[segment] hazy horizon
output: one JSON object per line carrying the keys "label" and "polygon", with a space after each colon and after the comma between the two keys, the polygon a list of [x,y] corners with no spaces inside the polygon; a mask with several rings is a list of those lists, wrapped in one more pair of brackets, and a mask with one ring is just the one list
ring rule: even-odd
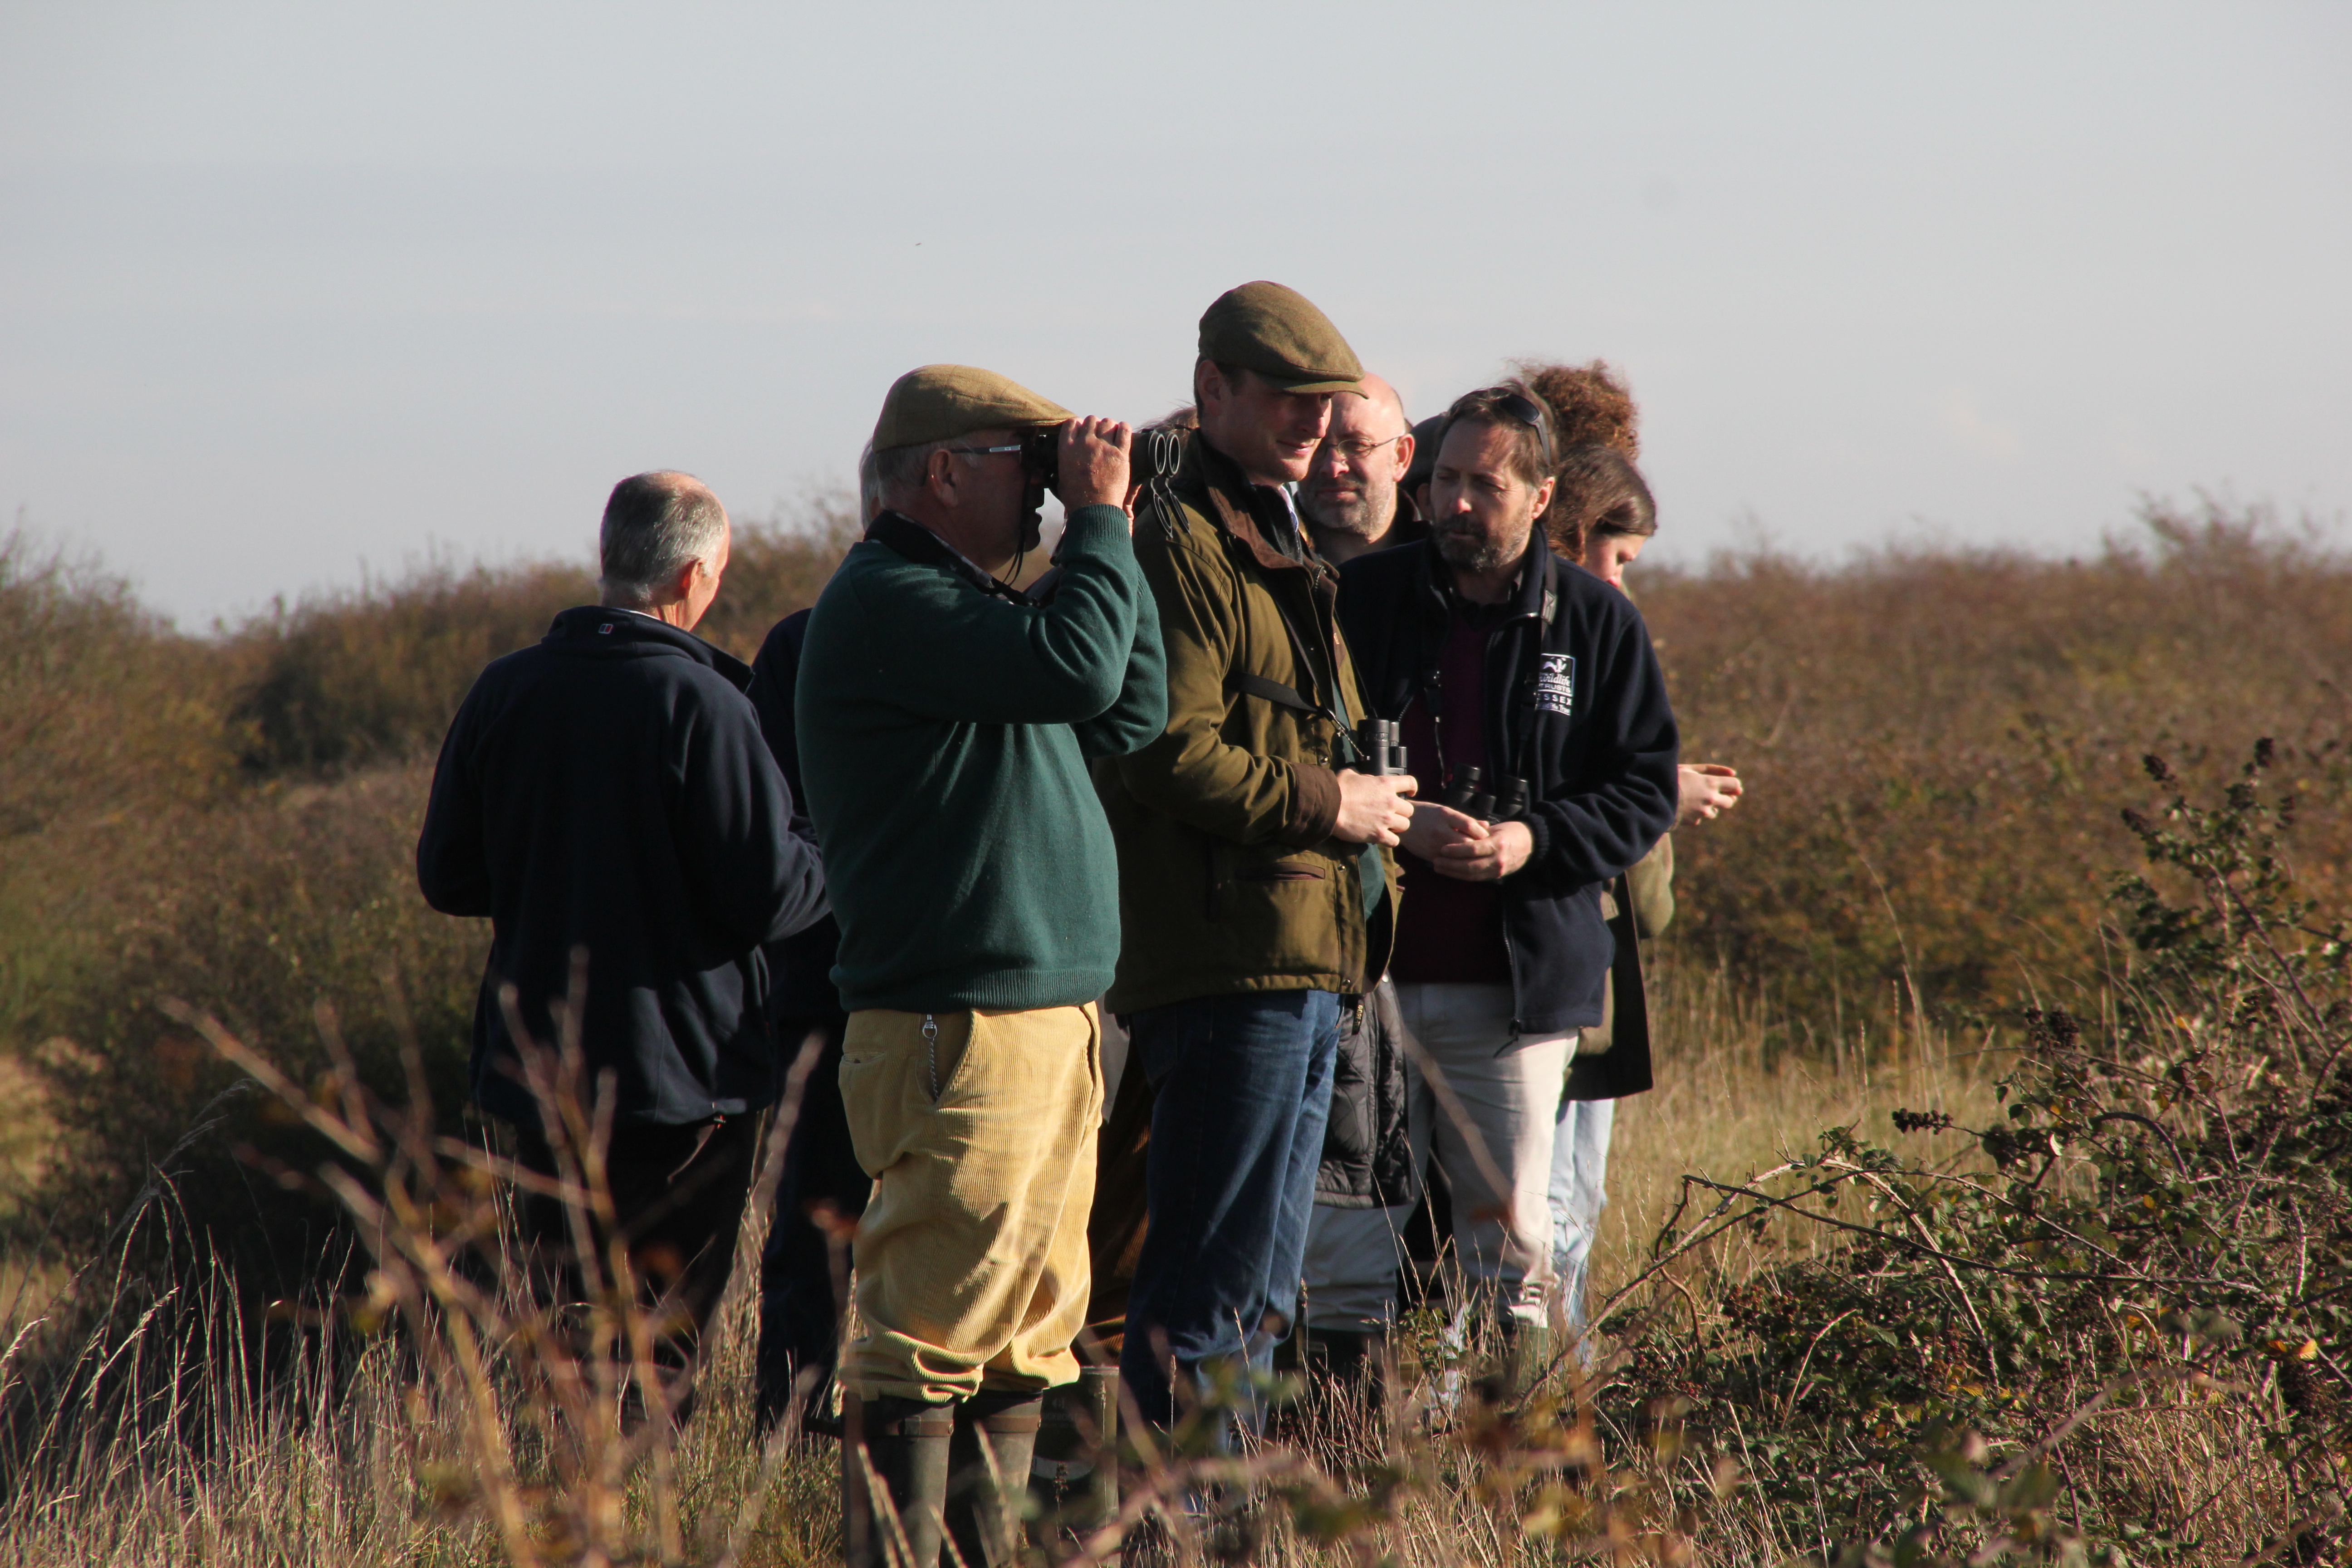
{"label": "hazy horizon", "polygon": [[623,473],[666,465],[700,473],[740,517],[844,481],[888,380],[929,360],[986,363],[1083,410],[1144,419],[1186,398],[1197,315],[1223,287],[1269,276],[1306,291],[1422,416],[1521,356],[1611,360],[1634,386],[1667,562],[1764,535],[1804,554],[1934,537],[2067,553],[2130,529],[2139,499],[2218,491],[2344,531],[2352,491],[2352,303],[2341,280],[2352,226],[2352,10],[2326,5],[2179,5],[1196,7],[1178,16],[1042,5],[984,16],[921,7],[306,6],[0,5],[0,503],[43,537],[90,551],[188,626],[420,559],[586,558],[604,490]]}

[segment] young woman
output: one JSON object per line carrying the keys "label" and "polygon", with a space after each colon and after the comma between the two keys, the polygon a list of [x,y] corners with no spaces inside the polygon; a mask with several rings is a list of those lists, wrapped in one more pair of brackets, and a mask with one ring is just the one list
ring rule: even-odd
{"label": "young woman", "polygon": [[[1554,1135],[1549,1198],[1554,1234],[1554,1273],[1568,1327],[1580,1332],[1585,1325],[1584,1288],[1601,1208],[1616,1099],[1649,1088],[1651,1078],[1645,1010],[1640,1018],[1619,1014],[1613,977],[1602,1024],[1584,1031],[1567,1077]],[[1630,402],[1618,442],[1591,442],[1561,453],[1556,493],[1543,521],[1556,551],[1622,593],[1626,570],[1657,529],[1654,498],[1625,448],[1633,446]],[[1623,889],[1631,910],[1619,910],[1616,890],[1604,896],[1604,910],[1614,922],[1628,919],[1641,942],[1661,934],[1674,915],[1672,835],[1668,835],[1626,874]],[[1677,828],[1711,819],[1738,802],[1743,787],[1734,769],[1721,764],[1685,764],[1679,766]],[[1596,365],[1574,373],[1622,395]],[[1606,409],[1586,427],[1609,435]],[[1574,391],[1554,387],[1573,408]]]}

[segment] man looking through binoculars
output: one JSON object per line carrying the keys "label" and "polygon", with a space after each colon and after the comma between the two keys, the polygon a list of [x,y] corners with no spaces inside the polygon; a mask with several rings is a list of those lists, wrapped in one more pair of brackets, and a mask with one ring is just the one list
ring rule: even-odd
{"label": "man looking through binoculars", "polygon": [[[1129,538],[1127,426],[1079,417],[996,374],[938,364],[903,375],[887,394],[872,441],[882,508],[824,590],[809,621],[795,696],[803,780],[829,875],[838,878],[836,982],[847,1016],[838,1082],[856,1158],[877,1181],[853,1243],[861,1333],[843,1355],[845,1541],[851,1563],[881,1563],[890,1524],[868,1481],[884,1488],[917,1563],[938,1562],[943,1528],[966,1563],[1011,1563],[1045,1389],[1077,1380],[1071,1343],[1084,1321],[1089,1270],[1087,1239],[1103,1089],[1096,1000],[1109,984],[1121,942],[1114,845],[1086,764],[1156,741],[1167,711],[1158,618]],[[1034,542],[1048,453],[1067,513],[1055,593],[1044,603],[1003,580]]]}

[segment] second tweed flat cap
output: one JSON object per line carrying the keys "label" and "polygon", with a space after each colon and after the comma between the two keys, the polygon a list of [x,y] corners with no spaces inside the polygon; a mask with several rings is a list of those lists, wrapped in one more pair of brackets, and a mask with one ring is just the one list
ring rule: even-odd
{"label": "second tweed flat cap", "polygon": [[1218,297],[1200,320],[1199,353],[1213,363],[1246,369],[1284,390],[1307,393],[1346,392],[1361,395],[1362,367],[1353,350],[1324,313],[1297,291],[1268,280],[1244,284]]}
{"label": "second tweed flat cap", "polygon": [[986,430],[1014,429],[1061,424],[1076,416],[1070,411],[994,372],[951,363],[922,366],[899,377],[887,392],[872,437],[876,451],[952,439]]}

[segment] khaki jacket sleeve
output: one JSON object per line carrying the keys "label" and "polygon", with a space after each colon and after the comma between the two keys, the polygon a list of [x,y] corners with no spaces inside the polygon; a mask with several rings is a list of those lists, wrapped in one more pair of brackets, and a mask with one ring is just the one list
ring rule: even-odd
{"label": "khaki jacket sleeve", "polygon": [[1323,841],[1337,820],[1339,798],[1336,777],[1326,768],[1270,756],[1227,741],[1228,679],[1243,644],[1241,586],[1230,563],[1185,540],[1167,541],[1157,529],[1137,530],[1137,553],[1157,601],[1167,667],[1168,727],[1160,740],[1116,763],[1125,786],[1139,803],[1214,836],[1243,844],[1276,840],[1305,846]]}
{"label": "khaki jacket sleeve", "polygon": [[1675,906],[1672,884],[1674,867],[1672,833],[1663,836],[1650,852],[1627,871],[1637,930],[1644,940],[1661,935],[1673,920]]}

